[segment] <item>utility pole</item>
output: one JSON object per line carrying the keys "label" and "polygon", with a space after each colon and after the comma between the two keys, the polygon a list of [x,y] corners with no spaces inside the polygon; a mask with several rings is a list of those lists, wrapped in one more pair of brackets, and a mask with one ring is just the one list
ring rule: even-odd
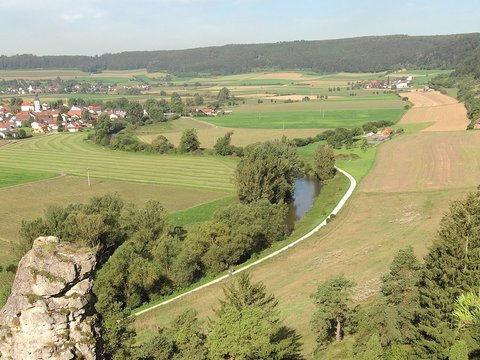
{"label": "utility pole", "polygon": [[89,187],[91,186],[90,177],[90,170],[91,169],[87,168],[87,182]]}

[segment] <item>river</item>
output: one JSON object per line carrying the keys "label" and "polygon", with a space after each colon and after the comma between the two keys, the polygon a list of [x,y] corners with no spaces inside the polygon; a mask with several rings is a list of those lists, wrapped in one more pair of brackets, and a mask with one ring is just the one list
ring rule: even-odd
{"label": "river", "polygon": [[317,179],[308,177],[301,177],[296,180],[296,184],[294,194],[293,196],[294,200],[289,206],[287,217],[286,221],[289,228],[293,229],[295,223],[302,218],[305,214],[312,206],[316,198],[320,192],[322,185]]}

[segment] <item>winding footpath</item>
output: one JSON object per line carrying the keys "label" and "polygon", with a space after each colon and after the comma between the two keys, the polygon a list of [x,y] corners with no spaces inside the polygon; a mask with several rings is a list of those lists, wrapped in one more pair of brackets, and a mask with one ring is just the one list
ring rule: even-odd
{"label": "winding footpath", "polygon": [[336,215],[341,210],[353,193],[357,185],[355,178],[347,172],[337,167],[336,168],[337,170],[348,178],[350,182],[350,185],[347,191],[336,206],[326,218],[312,230],[298,239],[294,241],[274,252],[256,261],[235,270],[235,273],[224,275],[205,284],[186,292],[167,300],[137,312],[132,315],[138,316],[148,312],[159,307],[166,305],[186,296],[203,289],[218,283],[236,274],[246,270],[278,255],[293,247],[312,236],[322,228],[327,225],[327,219],[332,215]]}

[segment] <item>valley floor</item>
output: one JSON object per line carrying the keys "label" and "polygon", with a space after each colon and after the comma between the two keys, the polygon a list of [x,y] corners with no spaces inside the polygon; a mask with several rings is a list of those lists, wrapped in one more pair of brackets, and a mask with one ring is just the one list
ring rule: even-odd
{"label": "valley floor", "polygon": [[[464,115],[448,117],[441,115],[451,110],[452,100],[434,93],[424,93],[421,100],[400,120],[400,125],[411,123],[411,113],[420,110],[431,114],[424,122],[433,122],[428,131],[403,135],[380,147],[376,165],[362,182],[351,200],[334,221],[311,238],[292,249],[252,269],[251,273],[255,281],[263,281],[268,289],[279,298],[281,312],[287,324],[296,328],[302,336],[305,354],[311,354],[316,346],[309,325],[313,310],[313,305],[310,296],[319,283],[333,275],[342,273],[356,281],[355,298],[359,301],[366,301],[377,293],[381,275],[387,270],[396,251],[410,245],[414,246],[417,256],[423,256],[434,238],[440,220],[450,201],[459,198],[476,187],[480,178],[480,132],[465,132]],[[136,319],[135,326],[141,339],[153,335],[157,327],[166,325],[188,307],[197,309],[201,318],[212,316],[213,310],[219,306],[218,299],[222,297],[223,282],[146,313]],[[408,93],[409,99],[415,103],[416,97]]]}

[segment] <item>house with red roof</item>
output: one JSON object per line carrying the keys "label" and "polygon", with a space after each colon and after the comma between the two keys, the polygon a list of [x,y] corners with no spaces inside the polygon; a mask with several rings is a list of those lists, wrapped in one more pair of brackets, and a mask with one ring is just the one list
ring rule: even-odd
{"label": "house with red roof", "polygon": [[22,102],[21,106],[21,110],[22,112],[25,111],[34,111],[34,104],[31,102]]}

